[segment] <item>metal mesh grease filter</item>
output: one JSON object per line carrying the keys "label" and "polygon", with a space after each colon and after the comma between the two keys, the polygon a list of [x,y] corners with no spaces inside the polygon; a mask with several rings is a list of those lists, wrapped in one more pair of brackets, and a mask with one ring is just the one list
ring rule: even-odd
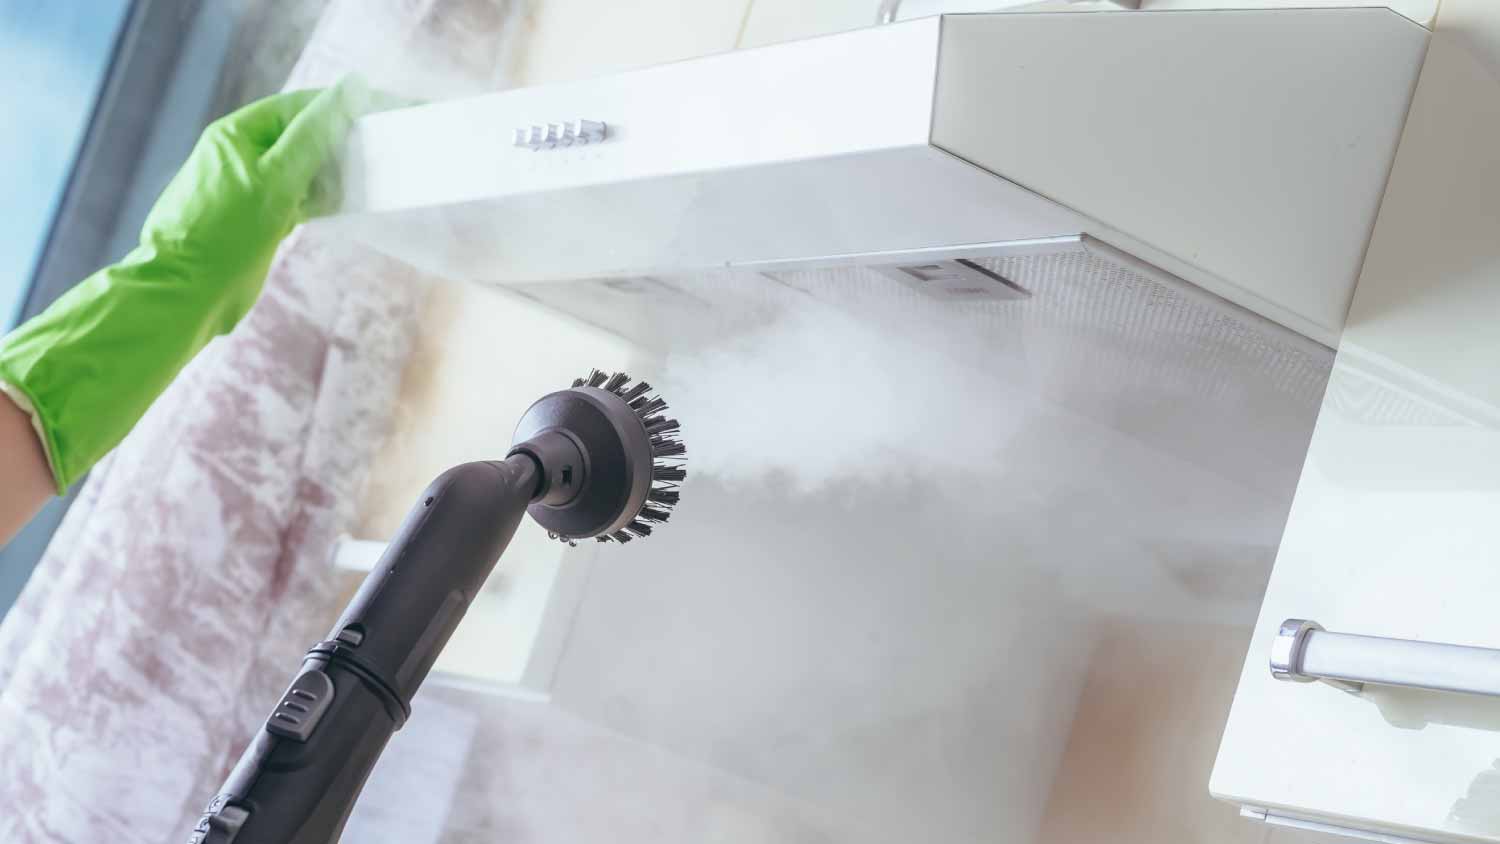
{"label": "metal mesh grease filter", "polygon": [[[788,309],[831,305],[884,335],[912,338],[943,353],[940,359],[987,373],[995,379],[972,388],[1022,390],[1236,481],[1282,496],[1293,489],[1332,366],[1333,351],[1100,244],[1074,237],[1044,244],[996,245],[909,255],[853,257],[841,260],[518,286],[518,292],[664,354],[708,347],[772,321]],[[1030,293],[1024,299],[975,295],[964,282],[961,296],[930,295],[894,269],[961,259]]]}

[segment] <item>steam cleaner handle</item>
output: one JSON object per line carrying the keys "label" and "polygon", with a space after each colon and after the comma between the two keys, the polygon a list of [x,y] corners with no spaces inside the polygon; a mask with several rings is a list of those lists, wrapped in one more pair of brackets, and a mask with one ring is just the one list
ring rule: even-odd
{"label": "steam cleaner handle", "polygon": [[350,811],[389,738],[409,717],[411,699],[515,532],[539,482],[535,462],[520,454],[504,461],[463,464],[443,474],[428,487],[329,635],[307,653],[301,668],[195,827],[188,844],[330,844],[338,841]]}

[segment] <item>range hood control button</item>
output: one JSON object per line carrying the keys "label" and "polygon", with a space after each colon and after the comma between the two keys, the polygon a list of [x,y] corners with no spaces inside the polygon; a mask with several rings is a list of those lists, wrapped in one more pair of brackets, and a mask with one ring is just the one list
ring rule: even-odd
{"label": "range hood control button", "polygon": [[578,125],[578,135],[581,143],[596,143],[604,141],[607,136],[607,125],[603,122],[587,120],[579,120]]}
{"label": "range hood control button", "polygon": [[513,145],[535,151],[603,142],[608,136],[608,126],[603,121],[579,120],[559,124],[533,125],[527,128],[518,128],[513,131]]}

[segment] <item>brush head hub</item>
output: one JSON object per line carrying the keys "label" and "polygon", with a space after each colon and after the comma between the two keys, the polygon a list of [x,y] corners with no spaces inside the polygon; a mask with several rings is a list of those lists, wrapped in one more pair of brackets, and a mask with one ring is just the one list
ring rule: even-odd
{"label": "brush head hub", "polygon": [[596,370],[586,379],[578,379],[571,388],[546,395],[531,406],[517,425],[510,454],[527,453],[541,466],[543,481],[528,513],[553,536],[567,542],[587,538],[625,543],[652,533],[653,525],[665,522],[678,499],[677,488],[685,473],[681,464],[686,452],[678,436],[678,423],[661,415],[667,404],[650,393],[650,385],[642,381],[632,386],[629,377],[620,372],[611,376]]}

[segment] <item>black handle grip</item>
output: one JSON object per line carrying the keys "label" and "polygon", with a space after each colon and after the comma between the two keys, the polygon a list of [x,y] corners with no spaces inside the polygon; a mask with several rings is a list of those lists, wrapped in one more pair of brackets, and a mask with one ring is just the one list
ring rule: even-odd
{"label": "black handle grip", "polygon": [[537,465],[531,456],[516,455],[503,462],[468,463],[447,471],[429,486],[324,642],[310,650],[300,670],[196,826],[189,844],[329,844],[338,840],[353,805],[390,736],[405,723],[413,696],[510,540],[539,486]]}

